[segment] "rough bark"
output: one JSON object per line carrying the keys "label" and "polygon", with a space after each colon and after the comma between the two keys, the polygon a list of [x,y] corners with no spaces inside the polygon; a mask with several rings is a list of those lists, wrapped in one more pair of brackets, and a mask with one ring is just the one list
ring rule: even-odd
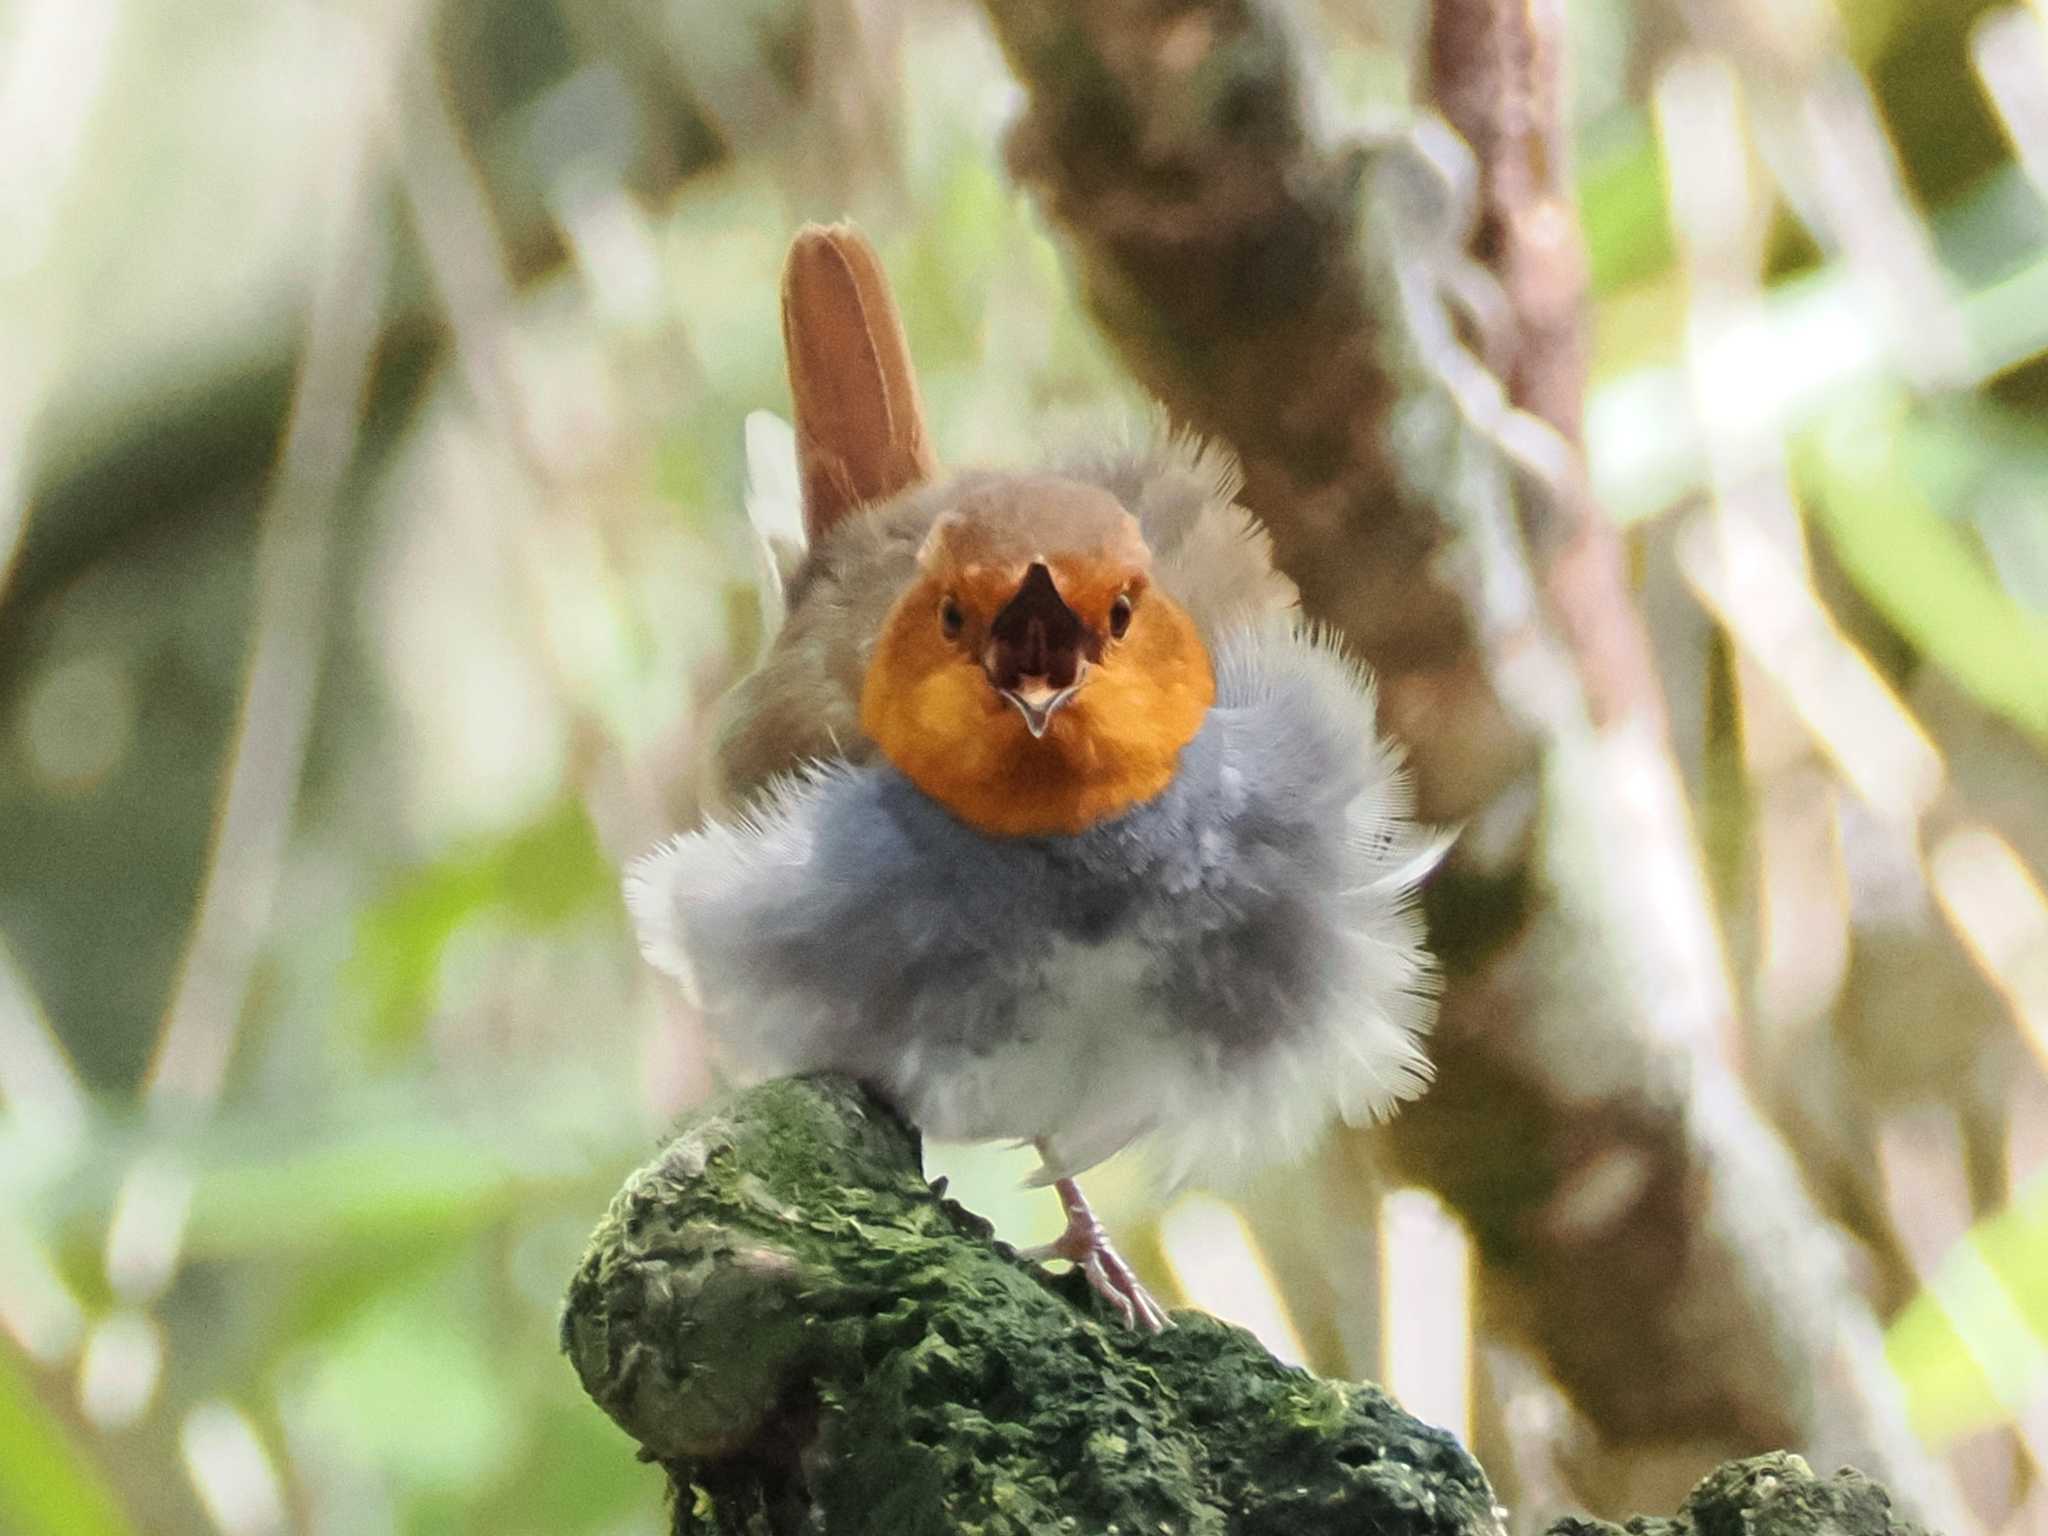
{"label": "rough bark", "polygon": [[[598,1227],[568,1291],[561,1339],[588,1392],[671,1478],[678,1536],[1022,1536],[1054,1531],[1296,1536],[1374,1531],[1379,1536],[1497,1536],[1503,1521],[1483,1473],[1449,1435],[1412,1419],[1374,1387],[1324,1380],[1277,1363],[1245,1333],[1190,1311],[1158,1337],[1125,1330],[1085,1285],[1020,1262],[981,1222],[924,1181],[915,1133],[850,1081],[815,1078],[770,1083],[699,1110],[654,1161],[631,1176]],[[1853,1473],[1818,1480],[1796,1456],[1772,1455],[1720,1468],[1673,1519],[1631,1522],[1633,1536],[1918,1536],[1892,1515],[1884,1490]],[[1621,1536],[1618,1527],[1567,1519],[1550,1536]]]}
{"label": "rough bark", "polygon": [[1585,261],[1569,193],[1562,70],[1564,0],[1433,0],[1428,37],[1428,97],[1471,150],[1479,172],[1476,218],[1470,241],[1471,252],[1500,282],[1506,310],[1483,350],[1514,404],[1537,415],[1575,443],[1580,437],[1585,378]]}
{"label": "rough bark", "polygon": [[[1240,453],[1248,490],[1311,614],[1338,626],[1379,673],[1386,723],[1408,746],[1426,813],[1467,822],[1462,849],[1429,896],[1433,936],[1449,970],[1433,1093],[1397,1121],[1389,1143],[1403,1173],[1443,1193],[1476,1235],[1486,1320],[1529,1342],[1620,1464],[1651,1448],[1690,1477],[1724,1455],[1782,1444],[1872,1468],[1921,1516],[1954,1524],[1953,1489],[1908,1431],[1877,1351],[1877,1331],[1781,1143],[1751,1107],[1721,1052],[1732,1007],[1650,664],[1616,540],[1592,512],[1572,444],[1581,381],[1576,336],[1576,233],[1542,118],[1555,92],[1472,90],[1463,112],[1485,158],[1476,166],[1431,119],[1395,137],[1325,142],[1311,118],[1300,59],[1273,9],[1249,0],[984,1],[1029,101],[1012,139],[1012,163],[1065,238],[1084,298],[1137,376],[1181,419]],[[1454,25],[1501,82],[1555,55],[1541,37],[1501,38],[1483,27],[1538,17],[1538,6],[1499,4],[1439,23],[1439,71],[1462,85]],[[1467,257],[1474,213],[1491,197],[1492,254],[1514,258],[1490,275]],[[1476,332],[1530,410],[1522,410],[1461,339]]]}
{"label": "rough bark", "polygon": [[991,1228],[924,1181],[915,1133],[848,1081],[818,1078],[771,1083],[699,1111],[658,1159],[631,1177],[600,1225],[567,1296],[562,1341],[590,1394],[672,1477],[679,1533],[873,1533],[877,1536],[1134,1531],[1293,1536],[1372,1530],[1391,1536],[1497,1536],[1500,1520],[1483,1473],[1449,1435],[1410,1418],[1374,1387],[1323,1381],[1274,1361],[1248,1334],[1192,1312],[1158,1337],[1127,1330],[1075,1275],[1055,1279],[991,1238]]}
{"label": "rough bark", "polygon": [[[990,0],[998,35],[1033,99],[1009,142],[1011,163],[1068,237],[1086,300],[1139,380],[1193,428],[1228,442],[1242,461],[1250,504],[1268,511],[1279,554],[1313,611],[1337,623],[1379,665],[1385,708],[1406,725],[1427,815],[1463,816],[1531,761],[1531,737],[1504,705],[1483,667],[1461,540],[1425,484],[1454,427],[1410,386],[1415,356],[1391,347],[1380,306],[1414,267],[1391,251],[1364,251],[1358,209],[1368,195],[1418,204],[1404,232],[1427,264],[1457,232],[1431,223],[1454,216],[1440,167],[1393,144],[1325,150],[1311,135],[1295,53],[1269,12],[1241,4],[1047,4],[1034,0]],[[1412,403],[1405,435],[1382,429]]]}

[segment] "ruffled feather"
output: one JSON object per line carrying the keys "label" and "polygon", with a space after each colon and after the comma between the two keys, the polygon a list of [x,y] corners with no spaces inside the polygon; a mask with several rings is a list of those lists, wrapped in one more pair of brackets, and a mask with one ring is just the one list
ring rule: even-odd
{"label": "ruffled feather", "polygon": [[1369,680],[1326,636],[1282,619],[1229,628],[1215,643],[1218,701],[1165,795],[1073,839],[986,838],[922,797],[885,763],[827,767],[777,781],[746,816],[667,843],[632,866],[626,895],[649,960],[694,987],[721,1042],[750,1071],[842,1070],[877,1084],[934,1135],[1039,1141],[1048,1178],[1071,1175],[1140,1140],[1171,1183],[1296,1157],[1336,1115],[1357,1123],[1382,1117],[1429,1080],[1422,1047],[1436,987],[1413,894],[1446,841],[1415,826],[1396,752],[1377,735]]}

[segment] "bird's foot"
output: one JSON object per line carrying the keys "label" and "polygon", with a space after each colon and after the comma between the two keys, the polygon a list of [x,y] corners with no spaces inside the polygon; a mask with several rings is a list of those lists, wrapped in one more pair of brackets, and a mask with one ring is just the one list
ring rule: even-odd
{"label": "bird's foot", "polygon": [[1056,1241],[1023,1251],[1021,1257],[1039,1263],[1056,1257],[1076,1264],[1097,1293],[1109,1300],[1127,1325],[1155,1334],[1173,1326],[1170,1317],[1142,1284],[1112,1244],[1104,1227],[1094,1214],[1074,1180],[1064,1178],[1054,1183],[1067,1217],[1066,1229]]}

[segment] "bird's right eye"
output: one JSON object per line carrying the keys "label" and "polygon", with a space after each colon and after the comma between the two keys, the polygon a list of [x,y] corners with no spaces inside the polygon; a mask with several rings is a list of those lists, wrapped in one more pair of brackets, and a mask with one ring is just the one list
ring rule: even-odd
{"label": "bird's right eye", "polygon": [[942,600],[939,610],[940,626],[944,635],[949,639],[957,638],[962,632],[964,625],[964,614],[956,599],[949,595]]}

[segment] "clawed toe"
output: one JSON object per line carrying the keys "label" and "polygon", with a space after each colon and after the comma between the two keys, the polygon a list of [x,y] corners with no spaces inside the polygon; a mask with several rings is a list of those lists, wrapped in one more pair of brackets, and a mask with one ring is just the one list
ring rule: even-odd
{"label": "clawed toe", "polygon": [[1067,1213],[1068,1227],[1056,1241],[1021,1251],[1021,1257],[1037,1263],[1060,1258],[1077,1264],[1093,1289],[1115,1308],[1126,1326],[1155,1334],[1173,1326],[1171,1318],[1140,1281],[1112,1244],[1073,1180],[1059,1180],[1055,1185]]}
{"label": "clawed toe", "polygon": [[1115,1306],[1127,1327],[1140,1328],[1149,1333],[1158,1333],[1174,1326],[1168,1314],[1137,1279],[1113,1249],[1106,1246],[1083,1261],[1082,1267],[1093,1288]]}

